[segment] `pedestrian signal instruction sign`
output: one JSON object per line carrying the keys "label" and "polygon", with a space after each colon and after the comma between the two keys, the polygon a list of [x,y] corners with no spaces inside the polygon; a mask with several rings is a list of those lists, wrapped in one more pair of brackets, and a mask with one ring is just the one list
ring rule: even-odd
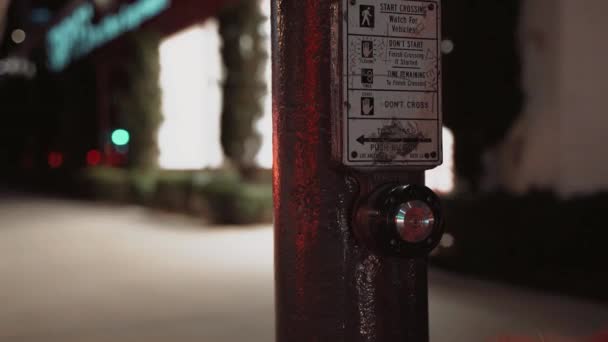
{"label": "pedestrian signal instruction sign", "polygon": [[441,98],[440,28],[441,24],[440,1],[370,0],[343,0],[342,50],[343,54],[342,82],[344,102],[343,115],[343,164],[356,167],[407,166],[422,168],[432,168],[442,163],[441,133],[442,129]]}

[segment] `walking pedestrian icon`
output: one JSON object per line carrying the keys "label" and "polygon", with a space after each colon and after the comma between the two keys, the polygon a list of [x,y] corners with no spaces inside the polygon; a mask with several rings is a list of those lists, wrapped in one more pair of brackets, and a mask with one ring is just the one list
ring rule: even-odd
{"label": "walking pedestrian icon", "polygon": [[373,116],[374,114],[374,98],[372,97],[362,97],[361,100],[361,115],[366,116]]}
{"label": "walking pedestrian icon", "polygon": [[374,28],[375,24],[374,17],[374,6],[366,5],[360,5],[360,27]]}
{"label": "walking pedestrian icon", "polygon": [[362,47],[361,49],[363,58],[374,58],[373,43],[372,41],[363,40],[362,43]]}

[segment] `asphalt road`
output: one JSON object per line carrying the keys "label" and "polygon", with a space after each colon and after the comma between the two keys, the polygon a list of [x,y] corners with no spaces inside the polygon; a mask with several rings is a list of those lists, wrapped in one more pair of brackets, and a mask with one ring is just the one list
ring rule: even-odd
{"label": "asphalt road", "polygon": [[[118,207],[66,201],[17,197],[0,198],[0,341],[47,342],[147,341],[269,342],[273,340],[272,232],[270,226],[222,228],[202,226],[199,221],[171,215],[154,213],[135,207]],[[581,300],[551,295],[462,277],[432,269],[430,290],[431,332],[432,341],[483,341],[507,333],[524,333],[541,337],[553,333],[565,335],[585,335],[608,327],[608,307]]]}

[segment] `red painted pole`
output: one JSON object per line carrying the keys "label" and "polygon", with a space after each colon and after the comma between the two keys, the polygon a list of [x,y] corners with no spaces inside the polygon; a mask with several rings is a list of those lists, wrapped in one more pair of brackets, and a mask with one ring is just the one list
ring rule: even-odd
{"label": "red painted pole", "polygon": [[349,171],[332,158],[335,116],[338,111],[340,90],[335,81],[339,73],[338,43],[341,6],[338,0],[272,0],[272,46],[274,159],[276,314],[277,321],[276,338],[277,342],[357,342],[361,341],[392,342],[400,341],[417,342],[428,341],[427,261],[425,256],[409,259],[372,253],[356,237],[352,226],[358,201],[380,185],[389,183],[410,184],[424,184],[423,171],[407,172],[400,170],[368,173]]}

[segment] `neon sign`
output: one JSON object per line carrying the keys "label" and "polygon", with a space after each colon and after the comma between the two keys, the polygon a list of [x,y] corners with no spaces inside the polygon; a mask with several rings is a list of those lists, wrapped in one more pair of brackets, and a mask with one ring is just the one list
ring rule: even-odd
{"label": "neon sign", "polygon": [[106,43],[120,35],[137,27],[145,21],[159,14],[170,6],[170,0],[140,0],[133,4],[122,6],[118,13],[105,17],[97,24],[92,23],[95,10],[93,4],[88,2],[76,8],[73,12],[57,25],[50,29],[46,38],[48,61],[49,68],[54,71],[61,71],[72,61],[85,56],[96,48]]}

